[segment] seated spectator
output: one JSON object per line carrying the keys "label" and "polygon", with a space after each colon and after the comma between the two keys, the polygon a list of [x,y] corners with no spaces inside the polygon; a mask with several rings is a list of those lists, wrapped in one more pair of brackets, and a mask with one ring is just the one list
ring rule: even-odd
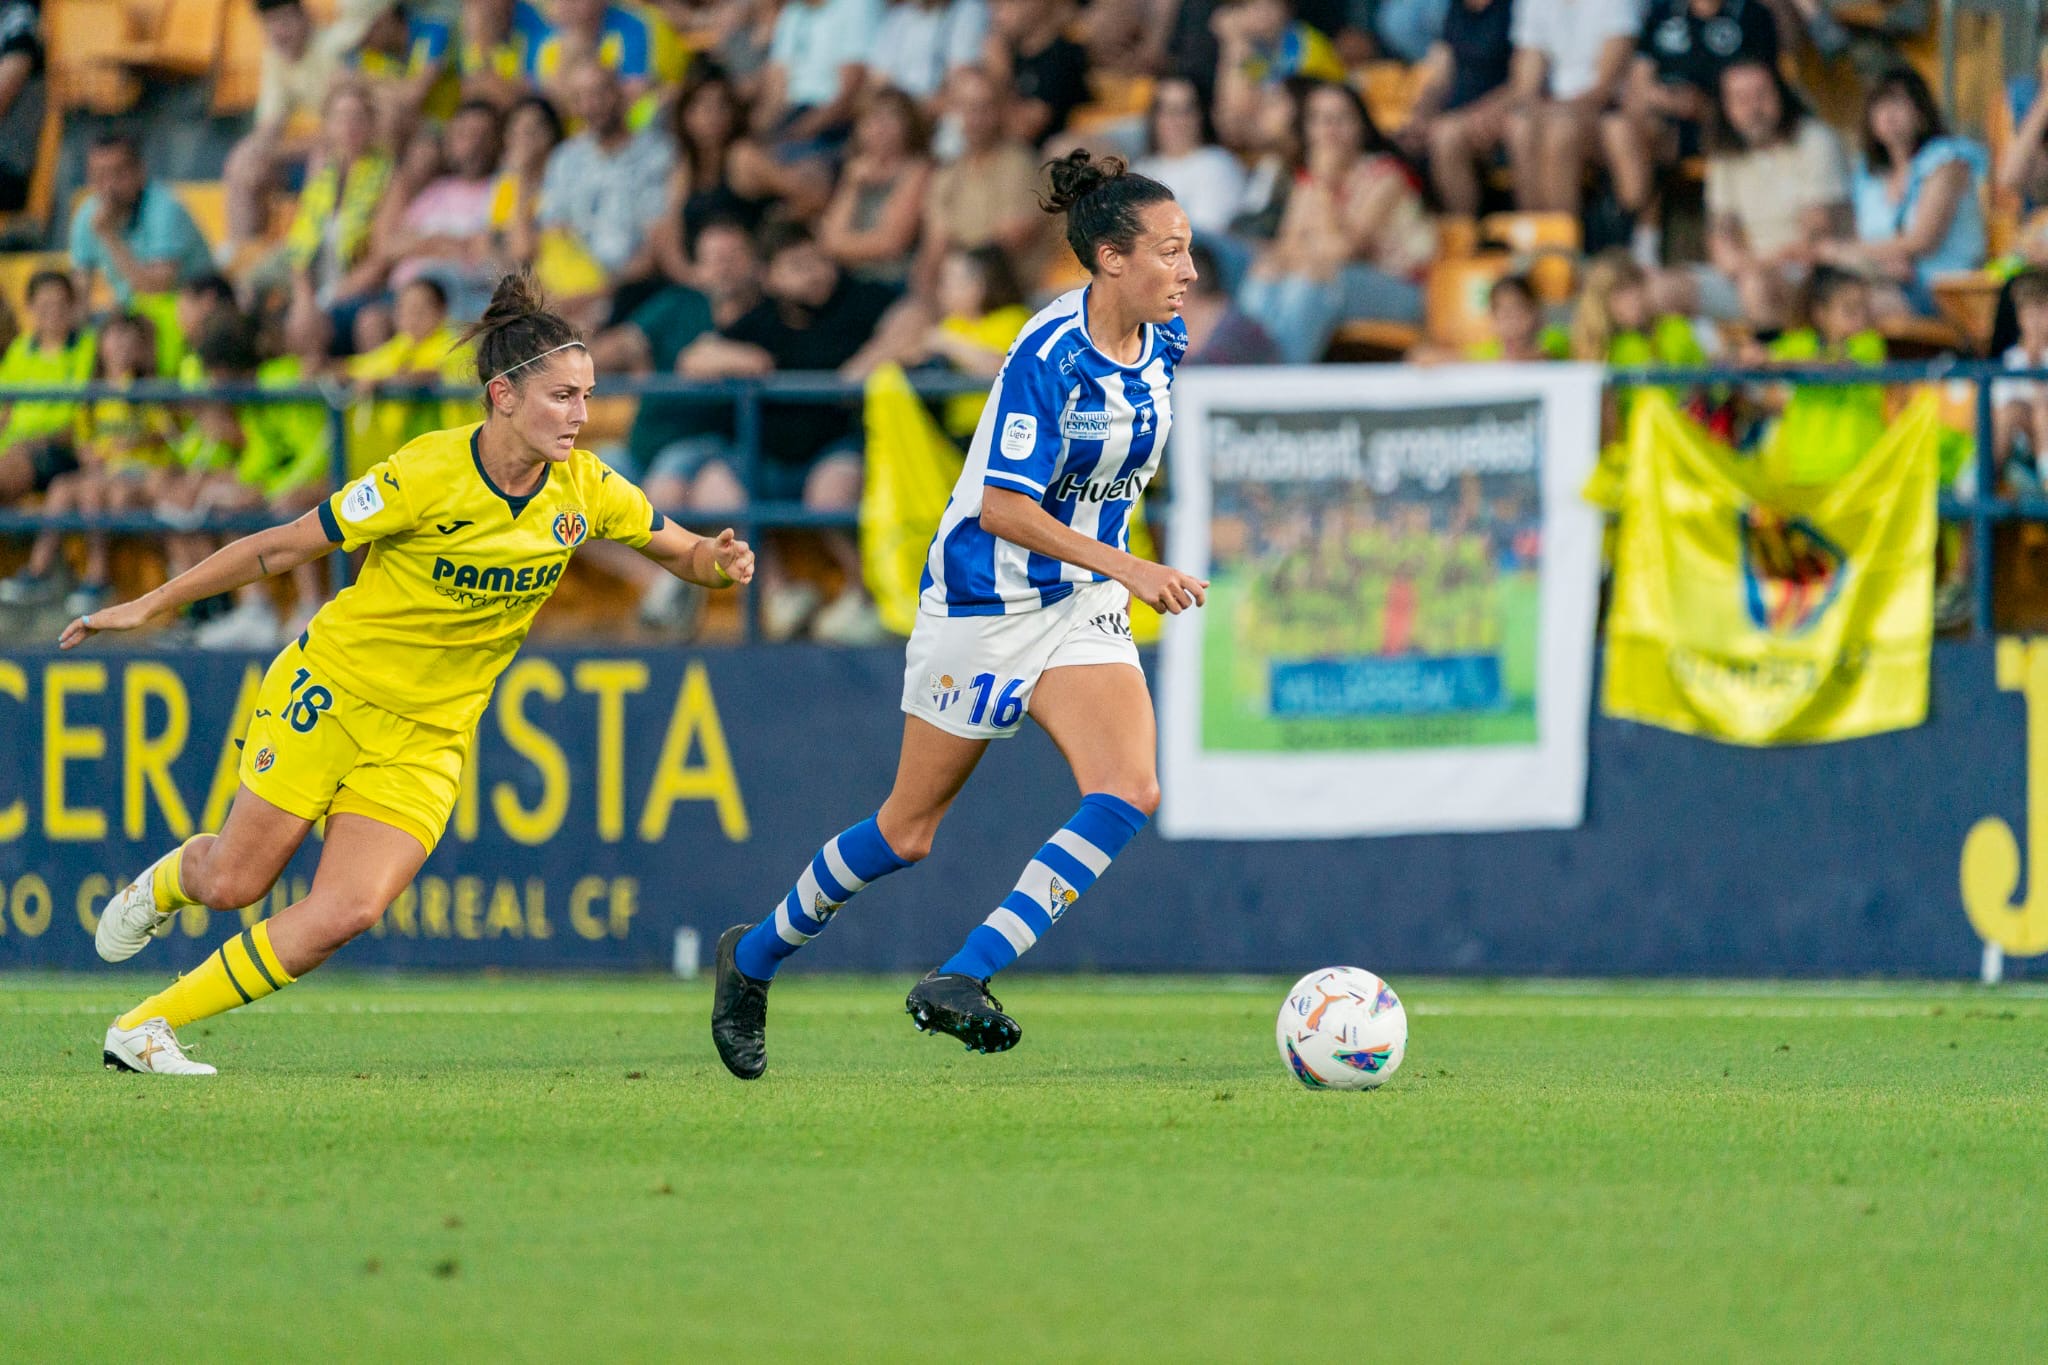
{"label": "seated spectator", "polygon": [[526,0],[462,0],[456,40],[454,67],[461,101],[484,100],[503,114],[533,90],[526,76],[533,39],[545,26],[545,22]]}
{"label": "seated spectator", "polygon": [[830,191],[831,162],[848,135],[866,79],[866,64],[882,14],[880,0],[791,0],[781,8],[751,120],[755,140],[742,145],[735,160],[736,187],[748,198],[786,198],[797,216],[810,217],[819,210]]}
{"label": "seated spectator", "polygon": [[45,53],[40,34],[40,0],[0,0],[0,212],[16,212],[27,206],[47,95],[43,75]]}
{"label": "seated spectator", "polygon": [[[696,339],[678,360],[679,373],[698,379],[757,376],[779,371],[835,371],[857,361],[898,295],[890,286],[846,278],[801,224],[771,226],[764,243],[766,299],[731,325]],[[819,404],[766,403],[760,416],[765,443],[751,490],[740,481],[730,458],[707,463],[696,475],[693,505],[719,510],[743,506],[753,497],[800,501],[808,510],[852,513],[858,503],[862,478],[857,413]],[[817,637],[845,643],[879,639],[880,624],[861,584],[861,562],[856,544],[841,531],[825,535],[826,549],[844,573],[846,585],[839,597],[819,610],[820,594],[811,584],[791,582],[778,557],[767,558],[763,624],[771,638],[788,639],[811,621]]]}
{"label": "seated spectator", "polygon": [[925,196],[932,177],[927,128],[915,101],[903,92],[885,87],[867,97],[848,146],[849,156],[837,187],[817,228],[818,245],[841,267],[857,278],[899,285],[908,278],[925,211]]}
{"label": "seated spectator", "polygon": [[868,68],[869,89],[893,87],[911,95],[929,115],[937,115],[939,98],[954,72],[977,65],[990,23],[985,0],[892,0],[883,16],[872,46]]}
{"label": "seated spectator", "polygon": [[1775,68],[1778,54],[1777,24],[1765,0],[1656,0],[1646,15],[1618,108],[1603,116],[1599,133],[1618,205],[1634,224],[1636,257],[1648,268],[1659,263],[1655,188],[1657,168],[1700,152],[1701,130],[1719,90],[1721,74],[1735,61]]}
{"label": "seated spectator", "polygon": [[[949,250],[943,258],[932,303],[902,307],[890,312],[872,344],[840,371],[845,378],[863,380],[880,365],[893,362],[907,369],[938,369],[992,381],[1005,363],[1009,348],[1031,316],[1020,285],[1004,252],[993,246]],[[957,445],[970,441],[988,395],[975,392],[948,396],[941,404],[940,431]]]}
{"label": "seated spectator", "polygon": [[1426,153],[1432,182],[1446,212],[1467,217],[1478,215],[1483,198],[1480,161],[1503,143],[1515,98],[1509,80],[1513,49],[1511,31],[1515,0],[1452,0],[1445,14],[1442,37],[1432,45],[1423,62],[1415,105],[1397,138],[1412,157]]}
{"label": "seated spectator", "polygon": [[[51,481],[43,509],[46,514],[116,515],[153,506],[163,477],[172,463],[169,443],[176,428],[162,408],[108,397],[80,405],[75,436],[78,468]],[[157,344],[148,320],[126,313],[111,320],[99,332],[94,380],[116,387],[155,377]],[[54,601],[64,590],[65,567],[60,556],[63,533],[52,529],[38,534],[24,569],[0,584],[0,604],[23,605]],[[62,599],[66,616],[84,615],[105,605],[110,593],[109,536],[104,530],[85,533],[86,564],[82,578]]]}
{"label": "seated spectator", "polygon": [[1513,108],[1504,128],[1518,209],[1525,211],[1580,212],[1584,173],[1597,133],[1597,120],[1618,94],[1633,54],[1639,22],[1635,0],[1515,0],[1511,34],[1515,51],[1511,71]]}
{"label": "seated spectator", "polygon": [[732,187],[727,174],[733,150],[745,131],[745,111],[730,79],[715,67],[701,67],[670,107],[669,132],[677,154],[670,180],[667,206],[650,234],[651,249],[661,274],[675,284],[698,285],[692,262],[695,235],[706,222],[730,219],[750,232],[758,230],[771,201],[743,198]]}
{"label": "seated spectator", "polygon": [[399,245],[403,224],[412,206],[443,171],[440,134],[434,128],[416,128],[405,144],[371,220],[368,252],[359,268],[366,277],[374,273],[381,282],[373,295],[351,309],[351,330],[343,336],[342,353],[359,353],[381,346],[393,336],[391,273],[399,259],[394,250]]}
{"label": "seated spectator", "polygon": [[[323,405],[213,402],[198,406],[182,460],[198,478],[189,510],[177,516],[263,512],[279,521],[290,520],[313,508],[328,493],[331,468]],[[325,597],[318,560],[292,572],[298,599],[293,611],[280,622],[263,583],[238,590],[233,609],[199,626],[193,642],[206,649],[264,649],[302,631]],[[257,383],[262,362],[254,321],[224,314],[209,321],[196,350],[208,384],[222,387]]]}
{"label": "seated spectator", "polygon": [[1880,317],[1909,309],[1924,316],[1934,314],[1931,280],[1943,272],[1974,270],[1983,264],[1988,243],[1980,192],[1989,164],[1983,148],[1966,138],[1948,135],[1925,80],[1905,67],[1881,77],[1866,97],[1862,126],[1863,156],[1853,172],[1851,188],[1855,238],[1832,238],[1816,245],[1815,256],[1825,263],[1874,275],[1882,282],[1872,298]]}
{"label": "seated spectator", "polygon": [[398,0],[373,18],[354,52],[354,71],[370,92],[377,109],[381,139],[392,146],[401,143],[424,117],[433,123],[447,118],[459,100],[459,82],[454,78],[451,35],[447,24],[419,15],[407,0]]}
{"label": "seated spectator", "polygon": [[1294,75],[1339,84],[1348,76],[1328,36],[1296,18],[1293,0],[1234,0],[1217,11],[1211,23],[1219,46],[1213,113],[1217,127],[1233,142],[1247,139],[1259,113],[1261,91]]}
{"label": "seated spectator", "polygon": [[1288,364],[1306,364],[1320,360],[1336,328],[1346,318],[1368,318],[1415,322],[1422,317],[1421,276],[1435,252],[1435,233],[1412,177],[1381,137],[1359,95],[1347,85],[1322,84],[1307,97],[1303,118],[1304,165],[1294,184],[1276,237],[1259,255],[1239,294],[1240,305],[1277,341]]}
{"label": "seated spectator", "polygon": [[[233,284],[219,273],[209,273],[187,281],[178,290],[172,316],[176,361],[165,365],[163,372],[167,377],[174,377],[186,387],[197,387],[203,383],[203,374],[192,348],[210,320],[218,314],[240,312]],[[160,350],[164,345],[163,337],[158,337]]]}
{"label": "seated spectator", "polygon": [[[96,277],[104,274],[118,307],[126,309],[141,295],[167,299],[186,281],[212,272],[210,249],[188,212],[165,183],[147,178],[133,137],[116,132],[99,134],[86,154],[86,177],[89,190],[73,212],[69,233],[69,253],[80,297],[90,299]],[[152,317],[161,311],[161,301],[152,310]]]}
{"label": "seated spectator", "polygon": [[433,278],[419,277],[397,290],[394,335],[379,347],[352,357],[344,367],[355,397],[349,412],[349,475],[355,477],[415,437],[444,426],[444,404],[440,399],[418,396],[381,396],[393,391],[437,386],[445,382],[460,382],[467,356],[458,356],[462,337],[449,325],[447,295]]}
{"label": "seated spectator", "polygon": [[957,71],[949,82],[947,105],[963,143],[960,155],[934,172],[927,195],[920,257],[915,273],[921,293],[929,294],[936,285],[940,262],[949,251],[993,244],[1009,254],[1016,273],[1034,283],[1042,274],[1051,240],[1049,216],[1042,211],[1034,186],[1038,176],[1037,158],[1028,144],[1005,136],[1002,91],[994,79],[978,67]]}
{"label": "seated spectator", "polygon": [[989,35],[984,44],[981,66],[1012,95],[1006,107],[1005,130],[1009,137],[1036,148],[1050,136],[1065,129],[1074,110],[1091,99],[1087,79],[1087,55],[1081,46],[1064,36],[1071,10],[1060,0],[991,0]]}
{"label": "seated spectator", "polygon": [[347,57],[383,4],[345,6],[341,18],[317,31],[300,0],[255,0],[265,39],[259,90],[251,131],[231,149],[223,170],[227,238],[216,259],[231,266],[264,237],[269,225],[269,196],[314,153],[331,89],[346,71]]}
{"label": "seated spectator", "polygon": [[0,496],[11,501],[31,491],[46,490],[54,479],[77,468],[74,432],[78,405],[72,402],[31,399],[7,402],[3,392],[8,388],[70,388],[90,381],[94,360],[94,337],[80,328],[78,298],[71,276],[60,271],[43,269],[30,277],[26,291],[29,325],[0,356]]}
{"label": "seated spectator", "polygon": [[[1264,93],[1253,140],[1244,149],[1253,158],[1238,212],[1231,225],[1232,240],[1253,243],[1269,242],[1277,232],[1293,183],[1301,168],[1303,151],[1300,141],[1303,108],[1309,94],[1323,83],[1297,77],[1268,88]],[[1233,278],[1242,274],[1227,257],[1219,262]]]}
{"label": "seated spectator", "polygon": [[1544,323],[1542,307],[1526,275],[1507,275],[1494,282],[1488,292],[1488,312],[1491,335],[1468,346],[1464,358],[1472,361],[1521,363],[1570,359],[1572,340],[1564,328]]}
{"label": "seated spectator", "polygon": [[637,132],[651,126],[658,109],[654,91],[660,81],[679,79],[683,60],[666,26],[649,20],[632,7],[601,0],[543,0],[543,24],[530,36],[528,76],[533,85],[582,120],[573,88],[576,68],[591,61],[613,74],[622,98],[622,116],[630,129]]}
{"label": "seated spectator", "polygon": [[1257,365],[1281,363],[1281,352],[1261,325],[1235,305],[1227,288],[1214,253],[1197,237],[1189,251],[1198,276],[1184,297],[1181,316],[1190,340],[1185,364],[1208,364]]}
{"label": "seated spectator", "polygon": [[[567,307],[576,312],[575,294],[598,300],[597,317],[613,302],[622,313],[659,286],[648,235],[661,215],[675,152],[663,131],[632,132],[626,125],[623,93],[609,70],[594,61],[584,61],[569,74],[569,86],[585,130],[559,145],[548,161],[534,220],[544,233],[535,267],[546,287],[562,289]],[[572,270],[583,272],[581,281],[571,281]]]}
{"label": "seated spectator", "polygon": [[541,233],[536,222],[537,205],[548,162],[565,137],[564,125],[551,103],[542,96],[530,95],[516,101],[506,118],[503,159],[492,186],[489,225],[498,254],[512,266],[532,266],[550,295],[564,295],[577,292],[548,277],[539,261]]}
{"label": "seated spectator", "polygon": [[1649,274],[1624,249],[1616,248],[1598,254],[1585,270],[1569,331],[1572,358],[1620,367],[1661,366],[1684,367],[1704,364],[1708,358],[1689,321],[1681,315],[1654,310]]}
{"label": "seated spectator", "polygon": [[[593,339],[592,358],[601,373],[673,375],[681,370],[680,360],[699,337],[734,325],[760,301],[761,266],[753,237],[743,225],[731,219],[711,219],[697,231],[689,274],[703,289],[673,284],[642,303],[627,320]],[[689,506],[716,510],[727,496],[734,426],[731,402],[652,396],[642,398],[627,440],[627,460],[654,506],[672,511]],[[705,596],[636,554],[611,555],[602,566],[641,590],[640,624],[686,637],[696,630]],[[699,493],[698,476],[715,463],[719,470]]]}
{"label": "seated spectator", "polygon": [[[1994,457],[2007,486],[2038,495],[2048,477],[2048,381],[2037,379],[1997,380],[1993,386]],[[2010,291],[2019,337],[2001,358],[2006,370],[2048,371],[2048,271],[2029,268],[2014,278]]]}
{"label": "seated spectator", "polygon": [[377,251],[393,264],[390,280],[392,290],[401,290],[414,279],[434,279],[447,295],[452,315],[465,320],[479,317],[504,266],[492,242],[492,209],[500,152],[499,114],[493,105],[479,100],[463,103],[447,123],[441,142],[440,174],[426,183],[391,224],[381,225]]}
{"label": "seated spectator", "polygon": [[1717,107],[1708,129],[1705,198],[1707,217],[1707,264],[1667,270],[1659,280],[1659,293],[1674,311],[1723,319],[1745,319],[1761,330],[1781,327],[1787,305],[1824,240],[1846,234],[1850,225],[1848,161],[1838,135],[1808,111],[1773,65],[1743,60],[1731,64],[1722,74]]}
{"label": "seated spectator", "polygon": [[[1759,468],[1771,482],[1789,485],[1830,484],[1850,471],[1881,436],[1886,428],[1884,388],[1878,385],[1792,385],[1787,394],[1766,394],[1765,404],[1780,411],[1759,449]],[[1885,342],[1873,326],[1872,291],[1866,280],[1849,272],[1821,265],[1809,275],[1796,308],[1796,326],[1773,340],[1766,349],[1767,362],[1791,366],[1840,365],[1882,365],[1888,357]]]}
{"label": "seated spectator", "polygon": [[1171,188],[1197,234],[1220,233],[1228,229],[1243,200],[1246,178],[1244,167],[1236,157],[1216,143],[1215,130],[1193,82],[1171,76],[1157,83],[1146,126],[1147,154],[1134,162],[1132,169]]}
{"label": "seated spectator", "polygon": [[337,84],[325,105],[322,146],[311,167],[286,239],[284,262],[289,267],[294,301],[314,303],[334,315],[337,332],[346,338],[352,331],[355,313],[381,293],[388,266],[373,253],[371,227],[394,174],[391,159],[376,146],[374,113],[369,95],[358,83]]}

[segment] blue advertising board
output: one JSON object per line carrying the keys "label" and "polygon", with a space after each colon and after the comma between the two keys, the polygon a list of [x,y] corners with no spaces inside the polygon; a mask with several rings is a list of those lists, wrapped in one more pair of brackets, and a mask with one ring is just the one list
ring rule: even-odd
{"label": "blue advertising board", "polygon": [[[1739,975],[1974,974],[1981,949],[1958,888],[1968,838],[1983,898],[2008,898],[2030,864],[2028,699],[2048,700],[2048,653],[2006,643],[1938,647],[1930,723],[1916,730],[1825,747],[1749,750],[1595,718],[1585,824],[1574,830],[1337,840],[1169,841],[1150,831],[1027,961],[1032,968],[1297,972],[1345,960],[1392,972]],[[899,734],[900,651],[789,647],[696,651],[525,651],[500,681],[448,836],[380,926],[336,959],[354,967],[666,968],[682,927],[709,941],[726,925],[766,913],[826,837],[872,813],[888,790]],[[233,794],[237,739],[266,658],[105,652],[0,658],[0,967],[98,968],[90,930],[108,895],[187,833],[217,827]],[[1002,896],[1036,845],[1071,813],[1077,794],[1052,745],[1028,726],[1025,739],[994,746],[922,866],[865,892],[800,960],[805,969],[921,971],[945,956]],[[188,967],[243,923],[241,914],[193,911],[134,964],[156,974]],[[264,908],[273,911],[306,891],[320,848],[312,837]],[[2041,686],[2022,685],[2021,662],[2039,652]]]}

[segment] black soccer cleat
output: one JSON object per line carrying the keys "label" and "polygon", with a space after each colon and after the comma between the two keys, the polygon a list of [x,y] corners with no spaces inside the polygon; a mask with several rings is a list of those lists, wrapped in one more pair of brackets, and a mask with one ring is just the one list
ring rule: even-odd
{"label": "black soccer cleat", "polygon": [[766,1070],[765,1039],[767,993],[771,982],[749,977],[736,966],[736,945],[752,926],[741,923],[726,930],[718,941],[715,962],[715,990],[711,1026],[713,1041],[722,1062],[735,1077],[746,1081],[760,1077]]}
{"label": "black soccer cleat", "polygon": [[1007,1051],[1021,1041],[1021,1026],[1003,1011],[999,1002],[987,992],[987,981],[959,973],[943,974],[935,968],[913,987],[906,1000],[906,1010],[920,1031],[946,1034],[962,1041],[968,1049],[986,1054]]}

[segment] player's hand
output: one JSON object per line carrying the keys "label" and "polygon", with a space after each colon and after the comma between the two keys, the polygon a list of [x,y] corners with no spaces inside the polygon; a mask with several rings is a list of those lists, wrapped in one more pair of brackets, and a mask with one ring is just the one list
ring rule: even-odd
{"label": "player's hand", "polygon": [[144,606],[145,599],[135,599],[76,618],[66,625],[59,639],[59,649],[69,650],[79,646],[94,635],[103,631],[126,631],[141,627],[151,620],[153,613]]}
{"label": "player's hand", "polygon": [[1136,600],[1166,614],[1178,614],[1192,607],[1204,605],[1208,582],[1168,566],[1138,560],[1136,565],[1122,581]]}
{"label": "player's hand", "polygon": [[755,553],[747,543],[737,539],[732,528],[725,528],[712,542],[713,558],[716,566],[732,584],[743,585],[750,582],[755,573]]}

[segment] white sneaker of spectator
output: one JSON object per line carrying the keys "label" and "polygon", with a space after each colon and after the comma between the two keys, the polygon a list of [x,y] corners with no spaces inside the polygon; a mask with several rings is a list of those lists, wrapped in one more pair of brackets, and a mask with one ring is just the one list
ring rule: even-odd
{"label": "white sneaker of spectator", "polygon": [[879,643],[887,636],[876,608],[864,590],[857,586],[849,586],[818,612],[812,627],[812,636],[821,641],[842,645],[867,645]]}
{"label": "white sneaker of spectator", "polygon": [[42,605],[58,601],[65,593],[68,577],[61,569],[46,575],[34,575],[24,568],[12,576],[0,581],[0,605],[17,606]]}
{"label": "white sneaker of spectator", "polygon": [[797,635],[818,608],[822,595],[813,584],[800,582],[771,588],[764,594],[761,611],[762,632],[769,641],[786,641]]}
{"label": "white sneaker of spectator", "polygon": [[695,637],[705,603],[706,590],[664,572],[650,584],[639,604],[638,616],[641,626],[687,639]]}
{"label": "white sneaker of spectator", "polygon": [[198,628],[194,637],[194,644],[206,649],[231,650],[237,649],[262,650],[275,648],[280,640],[280,623],[268,603],[260,600],[248,600],[240,603],[228,613]]}

